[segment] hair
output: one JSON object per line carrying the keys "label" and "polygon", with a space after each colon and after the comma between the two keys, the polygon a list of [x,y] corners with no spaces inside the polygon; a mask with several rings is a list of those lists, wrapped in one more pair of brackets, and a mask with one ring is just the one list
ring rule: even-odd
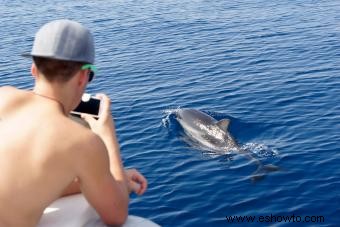
{"label": "hair", "polygon": [[76,73],[81,67],[81,66],[86,63],[70,61],[53,59],[49,58],[42,57],[38,57],[34,56],[33,61],[37,68],[49,82],[66,82],[70,80]]}

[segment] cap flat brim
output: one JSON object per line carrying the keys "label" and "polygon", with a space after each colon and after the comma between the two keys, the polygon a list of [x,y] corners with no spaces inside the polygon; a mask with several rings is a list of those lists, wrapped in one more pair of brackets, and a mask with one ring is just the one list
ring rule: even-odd
{"label": "cap flat brim", "polygon": [[23,57],[30,58],[33,56],[29,53],[22,53],[21,56]]}

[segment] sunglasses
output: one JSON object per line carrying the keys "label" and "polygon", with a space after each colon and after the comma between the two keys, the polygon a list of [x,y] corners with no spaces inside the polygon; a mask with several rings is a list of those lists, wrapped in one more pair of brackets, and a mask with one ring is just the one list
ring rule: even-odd
{"label": "sunglasses", "polygon": [[81,69],[81,70],[85,70],[89,69],[90,70],[88,75],[89,77],[88,82],[91,82],[93,80],[94,76],[94,74],[97,70],[95,66],[91,64],[86,64],[82,66]]}

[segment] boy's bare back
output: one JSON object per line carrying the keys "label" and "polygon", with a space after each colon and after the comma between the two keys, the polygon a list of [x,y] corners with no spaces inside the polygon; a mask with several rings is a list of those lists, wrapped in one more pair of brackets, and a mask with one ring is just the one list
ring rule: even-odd
{"label": "boy's bare back", "polygon": [[[101,156],[99,147],[104,146],[99,138],[88,129],[72,121],[59,110],[59,104],[44,99],[29,92],[7,87],[0,89],[0,96],[2,100],[0,106],[0,136],[1,140],[0,147],[0,164],[2,173],[0,177],[0,221],[0,226],[34,226],[38,221],[45,207],[60,196],[65,189],[79,174],[80,165],[87,162],[86,158],[91,158],[91,162],[96,161],[92,159]],[[89,155],[92,146],[96,146],[95,151],[99,154]]]}

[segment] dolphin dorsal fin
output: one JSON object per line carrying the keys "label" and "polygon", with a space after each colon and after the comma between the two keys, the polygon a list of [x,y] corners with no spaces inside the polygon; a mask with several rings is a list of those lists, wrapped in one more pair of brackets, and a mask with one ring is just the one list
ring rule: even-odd
{"label": "dolphin dorsal fin", "polygon": [[216,123],[217,126],[224,131],[227,131],[230,121],[229,119],[223,119],[219,121]]}

